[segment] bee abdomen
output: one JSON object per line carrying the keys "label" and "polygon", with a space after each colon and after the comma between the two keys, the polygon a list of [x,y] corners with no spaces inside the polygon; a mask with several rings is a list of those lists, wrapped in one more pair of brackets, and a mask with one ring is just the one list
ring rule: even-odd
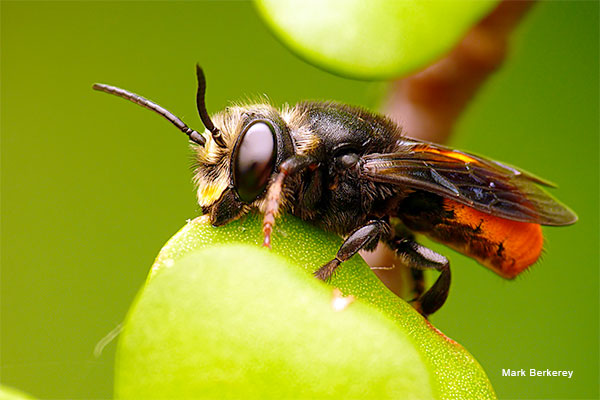
{"label": "bee abdomen", "polygon": [[[507,279],[512,279],[537,261],[542,253],[543,245],[543,236],[540,224],[515,221],[484,213],[449,199],[428,193],[416,192],[405,200],[400,207],[399,216],[409,229],[426,235],[432,239],[442,243],[477,261]],[[420,202],[420,207],[413,207],[413,202]],[[422,208],[423,203],[428,205]]]}

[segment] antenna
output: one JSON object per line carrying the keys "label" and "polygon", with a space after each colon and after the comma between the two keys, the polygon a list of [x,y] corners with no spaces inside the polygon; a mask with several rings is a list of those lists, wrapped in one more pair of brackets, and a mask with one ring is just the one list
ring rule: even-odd
{"label": "antenna", "polygon": [[198,83],[198,87],[196,99],[198,112],[201,120],[206,128],[212,133],[212,137],[216,144],[220,147],[227,147],[224,141],[220,131],[212,122],[207,111],[205,102],[206,80],[202,69],[197,63],[196,67],[196,71]]}
{"label": "antenna", "polygon": [[[124,98],[157,113],[162,116],[184,133],[188,135],[190,140],[202,146],[206,145],[206,138],[196,131],[189,128],[182,120],[166,109],[155,103],[139,95],[117,87],[98,83],[94,83],[93,89]],[[227,147],[219,130],[212,122],[206,109],[205,101],[206,81],[202,68],[196,64],[196,70],[198,82],[198,87],[196,99],[199,114],[200,118],[207,130],[209,130],[214,141],[220,147]]]}

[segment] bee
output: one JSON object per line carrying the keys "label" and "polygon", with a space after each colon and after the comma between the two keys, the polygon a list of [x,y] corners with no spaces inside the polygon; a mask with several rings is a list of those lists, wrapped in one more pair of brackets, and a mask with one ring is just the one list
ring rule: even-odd
{"label": "bee", "polygon": [[[358,107],[332,102],[307,101],[278,110],[269,104],[255,104],[229,107],[210,118],[205,105],[206,80],[202,69],[197,65],[197,109],[205,129],[202,133],[192,129],[168,110],[134,93],[110,85],[94,84],[94,89],[122,97],[161,115],[189,137],[196,160],[194,176],[199,204],[214,226],[221,226],[239,218],[254,208],[263,214],[264,246],[270,247],[276,218],[282,212],[287,212],[346,238],[334,258],[313,273],[318,279],[328,280],[340,265],[361,250],[371,251],[382,241],[391,248],[400,262],[414,271],[415,308],[426,317],[439,309],[446,301],[451,281],[449,259],[417,243],[414,233],[423,234],[472,258],[504,278],[511,280],[539,259],[543,245],[542,225],[562,226],[574,223],[578,218],[570,209],[551,197],[539,186],[552,186],[549,182],[510,165],[432,143],[405,137],[399,126],[386,117]],[[435,270],[441,272],[434,284],[425,291],[423,270]]]}

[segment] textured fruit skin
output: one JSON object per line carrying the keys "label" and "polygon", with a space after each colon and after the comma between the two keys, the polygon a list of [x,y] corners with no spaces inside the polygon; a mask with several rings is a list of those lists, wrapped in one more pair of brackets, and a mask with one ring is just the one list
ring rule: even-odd
{"label": "textured fruit skin", "polygon": [[295,268],[287,268],[285,259],[253,245],[218,245],[193,252],[176,262],[171,270],[163,272],[148,285],[129,321],[130,329],[123,337],[117,385],[119,397],[124,398],[298,398],[399,398],[434,399],[429,371],[408,336],[392,321],[362,304],[355,303],[340,313],[331,308],[331,290],[323,285],[315,285],[310,277]]}
{"label": "textured fruit skin", "polygon": [[[242,369],[246,385],[231,389],[231,397],[239,396],[241,389],[258,397],[269,397],[268,388],[276,390],[272,396],[287,395],[299,388],[291,384],[275,388],[269,371],[283,368],[293,375],[305,372],[287,368],[299,353],[311,356],[305,367],[316,371],[316,365],[329,365],[326,371],[341,370],[326,374],[323,380],[309,379],[315,386],[304,386],[307,393],[337,396],[355,393],[359,373],[368,375],[368,370],[380,365],[396,371],[404,358],[416,353],[419,360],[411,370],[392,374],[416,374],[421,387],[411,394],[412,398],[496,398],[485,372],[466,350],[436,330],[406,303],[387,290],[363,261],[356,257],[348,262],[331,280],[330,285],[357,298],[341,315],[358,315],[371,321],[347,330],[340,330],[333,336],[325,334],[327,322],[317,322],[331,306],[332,289],[310,276],[339,245],[341,240],[334,235],[323,232],[291,216],[285,216],[279,221],[271,252],[261,247],[261,217],[251,214],[242,220],[217,228],[211,227],[203,216],[191,221],[167,243],[158,256],[145,287],[131,309],[119,344],[115,386],[119,398],[136,398],[144,387],[156,398],[174,388],[197,390],[196,381],[178,370],[186,365],[179,357],[204,357],[203,343],[212,343],[209,347],[214,360],[243,358],[250,354],[264,354],[261,374],[251,381]],[[336,363],[336,369],[327,362],[337,359],[327,352],[340,341],[356,348],[371,349],[362,355],[363,359]],[[409,387],[399,378],[386,384],[368,379],[377,388],[367,385],[372,394],[384,398]],[[231,337],[232,331],[215,332],[225,324],[211,325],[207,322],[227,318],[244,321],[244,328]],[[367,361],[378,351],[370,348],[378,342],[386,345],[383,358],[397,350],[399,358],[391,363]],[[260,347],[266,343],[280,344],[265,327],[274,327],[282,334],[274,337],[295,338],[271,353]],[[261,310],[261,305],[293,306],[298,301],[307,302],[301,313],[293,307],[278,318],[268,308]],[[232,381],[239,379],[239,369],[229,366],[216,368],[214,363],[206,368]],[[224,260],[216,255],[198,257],[197,250],[216,247],[213,251],[222,251],[243,261]],[[209,299],[220,301],[213,304],[223,310],[215,315],[202,314],[199,309]],[[185,310],[204,315],[203,324],[179,320],[177,316],[188,315]],[[226,270],[230,285],[208,293],[209,289],[224,285],[222,273],[216,274],[210,260],[218,264],[219,272]],[[207,342],[204,327],[208,327],[214,338],[227,338],[227,342]],[[210,396],[210,382],[216,377],[211,375],[201,386]],[[244,243],[252,247],[222,248],[225,244]],[[318,352],[300,351],[313,341]],[[372,340],[362,334],[373,329],[377,331]],[[323,382],[328,382],[328,391],[324,391]],[[247,273],[257,279],[250,282]],[[319,343],[311,334],[322,339]],[[278,259],[265,261],[262,257]],[[258,297],[262,303],[254,304]]]}

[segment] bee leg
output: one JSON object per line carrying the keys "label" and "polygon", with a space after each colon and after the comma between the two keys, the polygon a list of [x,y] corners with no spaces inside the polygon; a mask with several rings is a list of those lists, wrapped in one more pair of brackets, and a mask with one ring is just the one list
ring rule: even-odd
{"label": "bee leg", "polygon": [[[448,260],[443,256],[425,247],[410,239],[403,238],[399,239],[395,238],[388,243],[396,253],[398,259],[405,265],[420,272],[412,275],[415,279],[415,290],[417,293],[421,292],[418,298],[413,302],[413,306],[425,317],[437,311],[445,302],[447,298],[451,281],[451,274]],[[440,276],[430,289],[423,293],[423,277],[422,270],[433,269],[441,272]]]}
{"label": "bee leg", "polygon": [[319,164],[314,157],[307,155],[294,155],[282,162],[279,168],[279,171],[270,185],[267,190],[266,199],[266,208],[263,217],[263,231],[264,237],[263,246],[271,249],[271,235],[275,222],[275,218],[278,214],[282,196],[285,179],[302,171],[309,169],[313,170],[317,168]]}
{"label": "bee leg", "polygon": [[412,281],[411,287],[413,293],[415,297],[412,301],[416,301],[425,291],[425,279],[423,270],[411,268],[410,270]]}
{"label": "bee leg", "polygon": [[338,251],[336,257],[314,272],[314,275],[321,280],[326,280],[330,278],[341,263],[347,260],[363,248],[367,250],[374,249],[381,238],[390,235],[390,225],[385,220],[373,220],[350,233]]}

